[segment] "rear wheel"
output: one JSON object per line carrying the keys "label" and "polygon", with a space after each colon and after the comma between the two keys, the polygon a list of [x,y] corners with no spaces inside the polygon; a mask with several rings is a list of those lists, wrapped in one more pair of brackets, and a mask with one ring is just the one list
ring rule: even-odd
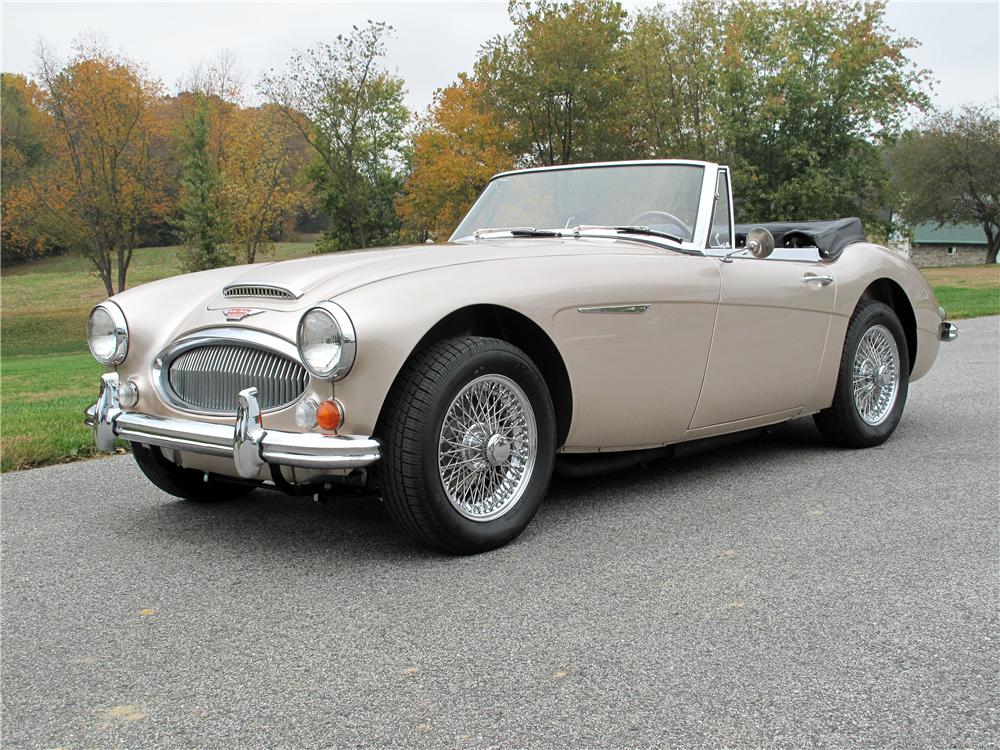
{"label": "rear wheel", "polygon": [[196,502],[217,502],[233,500],[244,497],[255,489],[255,485],[236,481],[228,481],[213,475],[207,475],[203,472],[179,467],[164,456],[159,447],[153,446],[146,447],[138,443],[131,443],[133,457],[143,474],[158,488],[171,495]]}
{"label": "rear wheel", "polygon": [[909,357],[906,339],[901,323],[893,310],[882,302],[864,301],[856,308],[848,327],[834,399],[831,407],[815,415],[815,422],[824,436],[832,442],[849,447],[871,447],[882,443],[893,433],[901,417],[908,391]]}
{"label": "rear wheel", "polygon": [[524,353],[506,342],[492,338],[462,337],[435,343],[414,357],[404,369],[387,400],[377,432],[384,452],[377,468],[378,485],[392,519],[422,545],[453,553],[471,554],[503,546],[520,534],[534,516],[549,485],[555,453],[555,422],[552,401],[540,372]]}

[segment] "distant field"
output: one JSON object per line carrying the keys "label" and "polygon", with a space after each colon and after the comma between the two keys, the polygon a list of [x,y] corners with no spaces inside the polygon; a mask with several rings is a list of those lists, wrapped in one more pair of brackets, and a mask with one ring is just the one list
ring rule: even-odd
{"label": "distant field", "polygon": [[[4,471],[66,461],[93,455],[92,438],[82,423],[82,410],[96,399],[98,378],[103,369],[90,358],[84,338],[85,319],[91,306],[107,297],[102,284],[87,262],[78,257],[66,256],[44,259],[3,270],[0,288],[0,470]],[[1000,267],[974,266],[923,270],[951,319],[1000,314]],[[180,273],[177,246],[137,250],[128,276],[130,287]],[[312,242],[278,244],[276,260],[306,256],[315,249]]]}
{"label": "distant field", "polygon": [[[58,256],[2,269],[0,323],[2,327],[1,355],[66,353],[86,351],[84,328],[86,317],[91,307],[108,296],[90,262],[76,256]],[[128,288],[181,273],[177,247],[141,248],[135,252],[128,275]],[[309,255],[316,245],[309,243],[278,243],[274,259],[282,260]]]}

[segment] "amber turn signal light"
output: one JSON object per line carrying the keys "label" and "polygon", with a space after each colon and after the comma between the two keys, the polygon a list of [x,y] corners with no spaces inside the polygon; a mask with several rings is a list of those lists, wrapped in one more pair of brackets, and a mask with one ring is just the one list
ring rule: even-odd
{"label": "amber turn signal light", "polygon": [[342,406],[338,401],[331,399],[323,402],[318,405],[316,412],[316,422],[321,429],[328,431],[336,431],[342,424],[344,420],[344,411]]}

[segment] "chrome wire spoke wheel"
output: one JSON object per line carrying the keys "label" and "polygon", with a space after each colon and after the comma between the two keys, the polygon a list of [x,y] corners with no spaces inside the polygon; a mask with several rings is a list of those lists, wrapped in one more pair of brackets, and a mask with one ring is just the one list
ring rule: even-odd
{"label": "chrome wire spoke wheel", "polygon": [[875,325],[868,329],[861,338],[854,357],[852,388],[855,406],[860,417],[867,425],[876,426],[885,421],[892,411],[898,397],[900,376],[900,359],[897,343],[891,332],[883,325]]}
{"label": "chrome wire spoke wheel", "polygon": [[439,438],[438,453],[438,469],[442,485],[451,504],[459,513],[470,520],[484,522],[498,518],[509,512],[522,497],[530,481],[538,450],[537,428],[533,408],[524,390],[513,379],[497,374],[490,374],[476,378],[462,388],[446,410]]}

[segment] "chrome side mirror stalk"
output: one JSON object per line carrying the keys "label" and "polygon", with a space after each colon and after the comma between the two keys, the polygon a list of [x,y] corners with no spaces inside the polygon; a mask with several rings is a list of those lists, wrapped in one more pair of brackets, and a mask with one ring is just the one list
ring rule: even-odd
{"label": "chrome side mirror stalk", "polygon": [[746,243],[744,247],[737,249],[723,257],[723,262],[728,263],[733,262],[733,257],[744,251],[749,252],[753,257],[761,259],[769,257],[775,248],[775,243],[773,235],[767,229],[760,227],[755,227],[748,232]]}

